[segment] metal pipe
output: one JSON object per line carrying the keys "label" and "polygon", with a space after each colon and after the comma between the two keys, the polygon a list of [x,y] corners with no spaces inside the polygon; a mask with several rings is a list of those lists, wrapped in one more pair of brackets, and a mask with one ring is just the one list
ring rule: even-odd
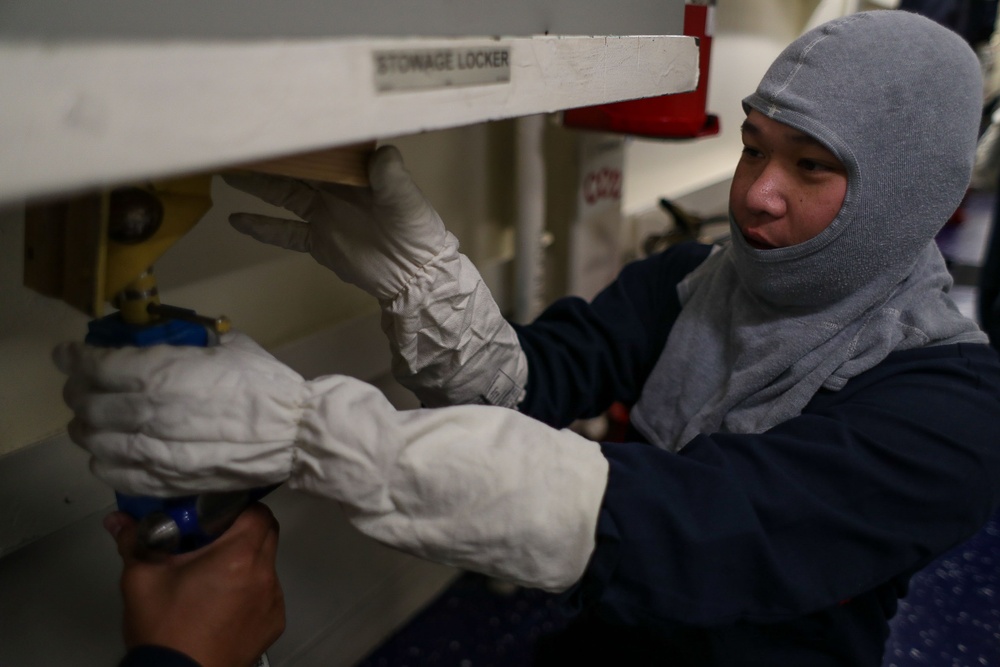
{"label": "metal pipe", "polygon": [[516,119],[516,185],[517,211],[514,265],[514,321],[521,323],[530,322],[542,310],[544,295],[544,256],[543,243],[546,201],[545,194],[545,167],[543,143],[545,115],[533,115]]}

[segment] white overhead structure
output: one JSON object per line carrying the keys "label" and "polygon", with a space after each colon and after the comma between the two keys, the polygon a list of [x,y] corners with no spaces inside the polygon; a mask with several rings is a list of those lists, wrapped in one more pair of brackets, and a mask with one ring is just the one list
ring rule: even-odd
{"label": "white overhead structure", "polygon": [[14,0],[0,5],[0,180],[0,204],[146,178],[213,170],[239,163],[435,129],[693,89],[698,82],[697,47],[693,38],[682,36],[683,1],[570,2],[450,2],[446,0],[358,0],[334,3],[304,0],[286,2],[86,0],[69,4],[55,0]]}

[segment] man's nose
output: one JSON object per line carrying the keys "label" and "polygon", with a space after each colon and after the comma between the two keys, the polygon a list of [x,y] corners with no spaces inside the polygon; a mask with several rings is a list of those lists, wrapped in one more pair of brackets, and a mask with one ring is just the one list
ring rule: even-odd
{"label": "man's nose", "polygon": [[746,199],[746,204],[749,209],[755,212],[765,213],[775,217],[782,217],[786,211],[786,189],[783,176],[780,169],[772,164],[768,164],[759,172],[752,182],[747,192]]}

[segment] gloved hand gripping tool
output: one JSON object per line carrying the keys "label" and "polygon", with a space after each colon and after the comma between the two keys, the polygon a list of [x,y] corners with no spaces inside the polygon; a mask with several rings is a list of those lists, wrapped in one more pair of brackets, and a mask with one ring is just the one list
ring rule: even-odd
{"label": "gloved hand gripping tool", "polygon": [[[231,327],[227,317],[205,317],[187,309],[161,304],[152,268],[153,262],[195,225],[211,206],[210,175],[168,181],[131,186],[56,202],[32,205],[27,208],[25,246],[25,285],[49,296],[57,297],[96,319],[89,321],[86,343],[101,347],[148,346],[157,344],[211,346]],[[271,488],[170,498],[149,498],[116,493],[119,509],[138,519],[139,545],[144,550],[175,553],[198,548],[223,533],[248,504],[266,494]],[[108,301],[119,310],[104,316]]]}

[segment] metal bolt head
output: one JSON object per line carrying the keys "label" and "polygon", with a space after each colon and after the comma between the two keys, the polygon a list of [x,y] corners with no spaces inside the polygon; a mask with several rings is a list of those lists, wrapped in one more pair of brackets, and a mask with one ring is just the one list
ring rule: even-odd
{"label": "metal bolt head", "polygon": [[152,193],[137,187],[125,187],[112,190],[109,200],[108,237],[112,240],[124,244],[135,244],[150,239],[162,225],[164,212],[163,203]]}

